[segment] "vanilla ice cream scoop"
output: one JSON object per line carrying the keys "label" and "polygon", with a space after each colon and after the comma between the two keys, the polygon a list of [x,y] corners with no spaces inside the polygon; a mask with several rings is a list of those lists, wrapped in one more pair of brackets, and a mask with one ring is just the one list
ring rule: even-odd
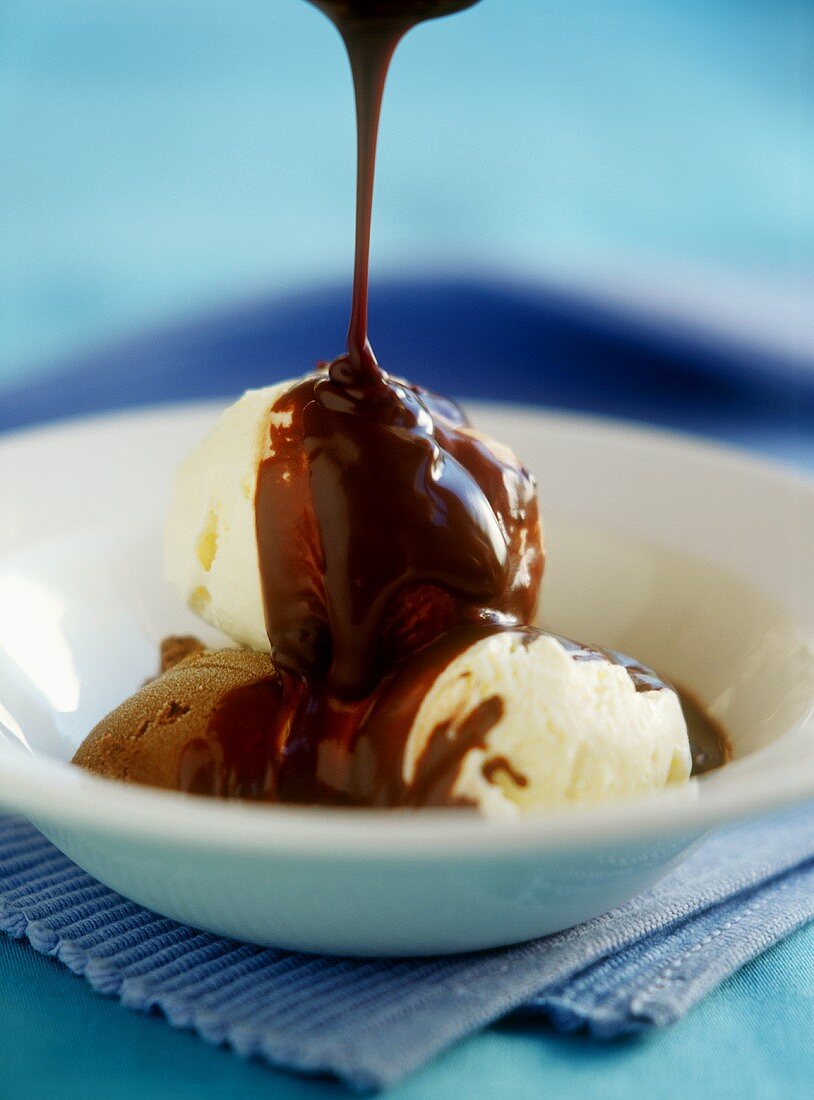
{"label": "vanilla ice cream scoop", "polygon": [[[391,692],[417,704],[400,762],[400,774],[395,784],[393,775],[380,793],[380,801],[422,805],[473,804],[487,817],[502,817],[572,805],[590,805],[655,791],[690,778],[692,763],[687,727],[677,693],[650,670],[617,654],[574,643],[532,627],[494,633],[465,646],[451,661],[441,661],[435,671],[429,660],[415,674],[408,666],[394,684]],[[355,755],[364,767],[366,738],[371,748],[388,722],[389,699],[372,718]]]}
{"label": "vanilla ice cream scoop", "polygon": [[170,507],[165,522],[164,549],[166,575],[195,613],[243,646],[268,652],[269,644],[265,629],[255,526],[254,498],[258,467],[268,447],[270,410],[279,396],[287,390],[288,382],[246,392],[238,401],[226,409],[209,435],[189,454],[176,473]]}

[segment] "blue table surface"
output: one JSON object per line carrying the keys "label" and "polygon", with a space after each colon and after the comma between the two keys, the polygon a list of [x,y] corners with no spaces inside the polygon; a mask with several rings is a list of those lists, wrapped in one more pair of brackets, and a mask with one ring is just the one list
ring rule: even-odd
{"label": "blue table surface", "polygon": [[[776,946],[724,984],[685,1019],[663,1033],[606,1045],[578,1036],[558,1036],[540,1027],[501,1025],[462,1042],[388,1094],[394,1100],[449,1100],[454,1097],[494,1097],[535,1100],[541,1096],[629,1100],[633,1097],[741,1097],[789,1100],[811,1096],[814,1023],[814,926]],[[326,1100],[350,1095],[343,1087],[330,1082],[309,1080],[243,1061],[227,1051],[209,1047],[192,1034],[173,1031],[159,1018],[140,1016],[92,992],[84,982],[26,946],[0,938],[0,1061],[3,1096],[26,1100],[59,1097],[63,1100],[194,1100],[271,1095],[279,1100]]]}

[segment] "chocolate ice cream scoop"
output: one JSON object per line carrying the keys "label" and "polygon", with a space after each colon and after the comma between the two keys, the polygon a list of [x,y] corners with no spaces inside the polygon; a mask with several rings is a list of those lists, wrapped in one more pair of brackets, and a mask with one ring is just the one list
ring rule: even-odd
{"label": "chocolate ice cream scoop", "polygon": [[[241,727],[241,739],[246,741],[247,749],[262,735],[264,751],[273,752],[273,745],[268,743],[269,719],[275,710],[267,708],[278,697],[281,685],[267,654],[246,650],[207,651],[200,648],[168,668],[101,720],[78,749],[72,762],[101,776],[168,789],[195,789],[197,771],[198,786],[206,780],[212,793],[217,793],[214,772],[223,767],[222,750],[211,734],[223,717],[222,706],[238,688],[245,699],[253,697],[257,704],[253,723],[251,708],[246,706]],[[250,784],[243,789],[239,767],[229,792],[238,797],[251,797],[257,793]]]}

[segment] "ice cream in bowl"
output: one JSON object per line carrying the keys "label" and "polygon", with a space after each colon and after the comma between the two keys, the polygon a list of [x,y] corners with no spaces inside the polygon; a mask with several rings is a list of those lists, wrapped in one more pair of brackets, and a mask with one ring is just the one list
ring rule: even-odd
{"label": "ice cream in bowl", "polygon": [[[211,433],[188,457],[177,474],[165,528],[165,573],[193,612],[228,636],[232,648],[220,650],[168,641],[161,673],[99,723],[76,752],[75,763],[100,775],[198,794],[286,803],[370,807],[472,806],[489,817],[592,804],[687,782],[693,768],[693,749],[677,692],[659,674],[616,652],[564,638],[533,625],[545,556],[535,481],[508,447],[474,429],[455,404],[390,379],[372,412],[325,372],[247,394],[226,410]],[[705,745],[695,747],[696,771],[721,765],[729,756],[727,737],[709,720]]]}
{"label": "ice cream in bowl", "polygon": [[[199,706],[204,724],[222,687],[267,679],[273,655],[238,643],[187,606],[186,595],[165,580],[163,531],[178,488],[224,411],[206,405],[161,412],[121,416],[28,433],[0,444],[0,459],[19,500],[18,525],[3,531],[0,552],[0,804],[30,818],[76,862],[105,883],[160,913],[242,939],[303,949],[358,954],[415,954],[479,948],[543,935],[598,914],[645,889],[710,830],[814,795],[812,627],[814,580],[803,548],[814,535],[814,487],[791,471],[748,456],[663,433],[553,414],[472,406],[468,413],[477,430],[504,442],[538,480],[547,562],[538,608],[530,625],[507,625],[462,648],[426,680],[420,663],[438,642],[404,659],[395,676],[403,701],[416,675],[425,711],[400,727],[397,806],[307,798],[286,801],[177,790],[179,749],[192,733],[156,679],[161,640],[194,635],[209,654],[165,651],[179,704]],[[497,695],[506,710],[438,780],[446,798],[418,806],[407,797],[435,730],[460,748],[461,720]],[[727,733],[732,761],[690,779],[683,721],[693,722],[690,698]],[[672,697],[628,690],[629,671],[600,654],[574,659],[573,638],[612,654],[628,654],[682,691],[680,720]],[[130,742],[114,736],[106,775],[70,763],[130,697]],[[652,772],[660,759],[662,781],[597,795],[598,783]],[[578,762],[586,781],[586,798],[564,799],[566,762]],[[117,777],[130,753],[131,766],[164,759],[168,772]],[[164,750],[152,758],[138,748],[141,737]],[[93,493],[66,493],[61,485],[88,486]],[[673,757],[683,773],[668,781]],[[643,766],[644,747],[659,751]],[[64,482],[52,477],[58,459]]]}

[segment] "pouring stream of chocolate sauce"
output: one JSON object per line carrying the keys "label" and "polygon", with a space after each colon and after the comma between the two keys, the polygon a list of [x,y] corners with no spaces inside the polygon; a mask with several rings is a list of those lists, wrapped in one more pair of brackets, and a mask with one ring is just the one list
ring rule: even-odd
{"label": "pouring stream of chocolate sauce", "polygon": [[310,0],[334,22],[345,43],[353,78],[357,119],[357,183],[355,256],[353,293],[347,355],[334,360],[330,368],[331,377],[336,383],[358,385],[377,381],[383,376],[369,342],[368,323],[368,296],[370,240],[378,129],[385,83],[391,60],[398,44],[407,31],[421,22],[458,12],[474,5],[478,0]]}

